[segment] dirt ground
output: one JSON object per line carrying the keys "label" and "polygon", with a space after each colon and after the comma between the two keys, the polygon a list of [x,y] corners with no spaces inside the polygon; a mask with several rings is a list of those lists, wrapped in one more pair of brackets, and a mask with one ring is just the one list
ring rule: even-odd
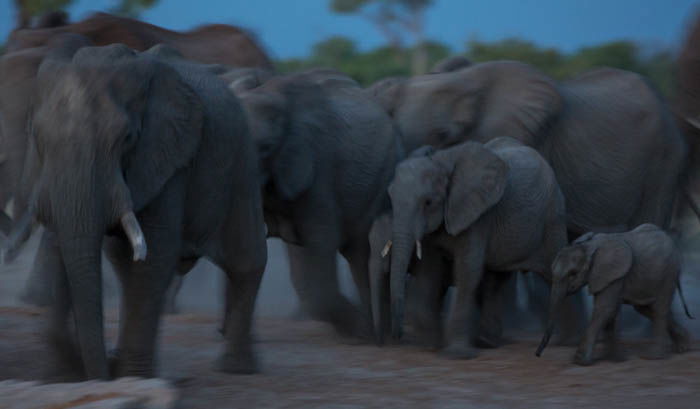
{"label": "dirt ground", "polygon": [[[326,325],[309,321],[298,321],[288,318],[295,309],[295,301],[283,297],[278,290],[288,284],[264,281],[261,296],[260,314],[255,324],[256,347],[261,363],[261,374],[246,376],[233,376],[216,372],[212,367],[223,347],[223,340],[217,331],[218,317],[216,309],[193,303],[196,299],[217,299],[201,294],[213,283],[201,284],[205,273],[200,272],[198,278],[188,278],[190,288],[183,298],[183,314],[165,317],[160,340],[160,376],[172,382],[181,393],[181,408],[394,408],[609,408],[665,409],[700,407],[700,342],[695,342],[693,351],[661,361],[641,360],[638,355],[645,342],[631,337],[624,339],[630,355],[624,363],[600,362],[590,367],[578,367],[569,363],[574,348],[550,346],[541,358],[534,357],[539,335],[535,332],[516,334],[514,342],[497,350],[482,350],[478,358],[468,361],[451,361],[412,346],[350,345],[339,340]],[[45,310],[20,305],[16,299],[26,277],[28,254],[19,263],[0,270],[0,375],[0,379],[44,379],[48,370],[48,355],[42,338]],[[107,331],[109,342],[114,342],[117,323],[113,300],[108,300]],[[272,254],[271,269],[285,270],[279,259],[278,248]],[[698,311],[696,299],[692,293],[691,308]],[[285,277],[285,273],[275,272],[274,277]]]}

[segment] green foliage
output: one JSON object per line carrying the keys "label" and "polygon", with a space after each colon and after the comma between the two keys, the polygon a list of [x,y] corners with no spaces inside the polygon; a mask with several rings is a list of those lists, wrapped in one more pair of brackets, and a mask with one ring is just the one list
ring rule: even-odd
{"label": "green foliage", "polygon": [[347,14],[357,13],[367,6],[374,5],[384,8],[384,12],[388,11],[392,8],[401,8],[412,11],[424,9],[431,5],[435,0],[331,0],[331,10],[338,13]]}
{"label": "green foliage", "polygon": [[[591,69],[605,66],[618,68],[637,72],[647,77],[663,94],[670,96],[674,88],[674,60],[671,52],[667,50],[643,56],[636,44],[626,41],[617,41],[584,48],[572,53],[565,53],[553,48],[540,47],[531,42],[515,38],[511,38],[496,42],[485,42],[474,39],[468,42],[465,56],[475,62],[481,62],[504,59],[521,61],[532,65],[558,80],[569,78]],[[411,74],[411,58],[414,48],[410,47],[401,48],[385,46],[364,52],[360,51],[351,39],[344,37],[331,37],[315,45],[311,56],[306,59],[292,59],[278,62],[279,69],[283,72],[292,72],[315,67],[328,67],[337,69],[349,75],[365,86],[388,76],[407,76]],[[424,43],[430,66],[453,53],[446,45],[432,41]]]}
{"label": "green foliage", "polygon": [[[307,59],[293,59],[278,61],[275,66],[282,72],[293,72],[318,67],[327,67],[336,69],[349,75],[363,85],[368,85],[375,81],[390,76],[408,76],[411,72],[410,65],[413,48],[398,49],[394,47],[386,46],[377,48],[367,52],[360,52],[353,41],[345,37],[335,36],[314,45],[311,57]],[[430,65],[448,56],[451,52],[449,48],[442,44],[434,42],[426,42],[424,45]]]}
{"label": "green foliage", "polygon": [[69,5],[74,1],[72,0],[16,0],[15,2],[17,6],[23,8],[26,14],[30,16],[37,16],[50,11],[59,10],[63,9]]}

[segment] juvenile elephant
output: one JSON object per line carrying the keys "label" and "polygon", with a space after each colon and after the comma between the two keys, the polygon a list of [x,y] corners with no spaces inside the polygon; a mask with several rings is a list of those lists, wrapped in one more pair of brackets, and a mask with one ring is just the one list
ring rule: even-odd
{"label": "juvenile elephant", "polygon": [[153,55],[135,52],[122,45],[82,48],[71,58],[45,58],[39,70],[37,104],[32,117],[32,138],[40,166],[29,202],[29,212],[55,236],[53,254],[64,266],[56,277],[49,335],[51,344],[61,356],[76,355],[65,323],[71,309],[74,314],[81,365],[88,378],[106,378],[109,373],[103,333],[100,252],[103,242],[122,283],[122,311],[115,369],[117,376],[153,376],[155,369],[156,340],[164,295],[176,268],[185,268],[204,255],[227,272],[234,302],[229,319],[228,343],[220,364],[222,371],[248,373],[256,369],[250,332],[255,301],[266,258],[265,234],[255,149],[242,108],[225,83],[216,76],[193,65],[166,62]]}
{"label": "juvenile elephant", "polygon": [[[408,159],[398,164],[395,176],[389,187],[393,217],[390,284],[392,325],[392,336],[401,337],[404,308],[406,274],[414,250],[418,259],[433,260],[443,253],[451,259],[452,276],[456,290],[449,317],[445,355],[456,358],[471,358],[477,354],[471,345],[470,323],[477,289],[485,274],[500,278],[501,286],[509,274],[516,271],[535,271],[549,278],[551,262],[556,254],[566,243],[565,203],[551,168],[537,152],[512,138],[502,137],[486,143],[466,142],[425,157]],[[495,306],[486,309],[494,314],[486,320],[500,321],[499,297],[488,297],[484,301]]]}
{"label": "juvenile elephant", "polygon": [[[329,322],[343,335],[369,336],[371,329],[370,299],[367,268],[369,254],[368,233],[373,219],[390,206],[386,189],[392,177],[396,163],[404,156],[399,137],[388,115],[354,81],[336,71],[316,70],[292,75],[274,77],[257,88],[237,92],[248,113],[261,162],[264,210],[269,236],[282,238],[287,244],[292,282],[304,311],[314,318]],[[337,251],[348,261],[362,303],[362,313],[340,293],[336,273]]]}
{"label": "juvenile elephant", "polygon": [[539,356],[546,345],[553,329],[553,319],[556,315],[559,307],[567,295],[578,291],[586,284],[594,298],[594,309],[591,321],[574,357],[574,362],[580,365],[590,365],[593,361],[593,350],[595,342],[601,330],[605,331],[609,358],[617,360],[624,358],[617,341],[617,325],[621,303],[631,304],[638,312],[652,321],[654,342],[646,356],[651,359],[665,358],[668,353],[668,335],[670,335],[677,352],[686,352],[690,346],[689,334],[673,317],[671,306],[677,288],[686,313],[691,318],[683,297],[679,279],[682,257],[679,250],[671,238],[662,230],[653,224],[643,224],[628,232],[611,234],[587,233],[559,252],[552,266],[553,282],[550,303],[550,322],[536,354]]}

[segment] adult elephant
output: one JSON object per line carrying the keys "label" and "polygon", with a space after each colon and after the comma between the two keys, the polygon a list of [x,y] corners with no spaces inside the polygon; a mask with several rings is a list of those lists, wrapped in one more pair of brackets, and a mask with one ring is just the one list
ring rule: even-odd
{"label": "adult elephant", "polygon": [[48,18],[44,20],[52,21],[49,27],[25,28],[15,30],[10,34],[6,46],[8,52],[20,49],[45,45],[52,38],[61,33],[73,33],[85,36],[99,46],[117,43],[121,43],[141,52],[157,44],[166,44],[177,50],[188,59],[207,64],[222,64],[234,67],[249,67],[272,68],[272,64],[264,51],[250,34],[239,28],[230,25],[216,24],[205,25],[186,32],[176,32],[133,19],[102,13],[96,13],[84,20],[70,24],[64,24],[59,20]]}
{"label": "adult elephant", "polygon": [[421,76],[383,89],[378,98],[394,118],[408,150],[426,144],[445,147],[467,140],[484,142],[502,135],[511,136],[538,150],[551,164],[566,199],[568,229],[572,237],[590,231],[625,231],[647,222],[666,227],[670,224],[674,202],[681,186],[681,177],[686,165],[686,143],[665,103],[641,76],[630,72],[607,68],[591,71],[569,81],[558,83],[529,65],[510,61],[496,61],[479,64],[454,72]]}
{"label": "adult elephant", "polygon": [[[237,91],[248,113],[262,165],[262,184],[265,215],[270,237],[281,237],[287,244],[292,282],[304,311],[314,318],[330,322],[340,334],[367,336],[370,330],[368,267],[369,247],[368,234],[373,218],[390,205],[386,189],[393,175],[395,165],[403,155],[399,137],[388,115],[354,81],[339,73],[326,69],[290,75],[274,77],[257,88]],[[337,277],[337,251],[348,261],[363,305],[362,313],[339,292]]]}
{"label": "adult elephant", "polygon": [[255,299],[266,260],[265,236],[256,155],[243,111],[234,95],[226,90],[226,84],[214,75],[191,64],[165,62],[147,53],[139,54],[122,45],[81,48],[72,59],[48,58],[42,62],[38,75],[38,97],[31,124],[39,166],[28,210],[55,236],[53,249],[45,249],[63,264],[55,283],[49,335],[51,344],[63,356],[76,354],[65,326],[69,311],[73,311],[82,366],[88,378],[105,378],[109,375],[103,335],[100,252],[104,242],[122,283],[122,312],[115,370],[118,376],[153,376],[156,338],[164,295],[176,268],[187,269],[195,259],[205,255],[226,271],[235,303],[229,318],[228,346],[221,360],[221,370],[245,374],[256,370],[250,332]]}

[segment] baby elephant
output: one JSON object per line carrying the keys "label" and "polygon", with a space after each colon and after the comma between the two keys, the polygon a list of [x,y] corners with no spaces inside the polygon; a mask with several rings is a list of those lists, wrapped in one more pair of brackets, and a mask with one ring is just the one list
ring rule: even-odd
{"label": "baby elephant", "polygon": [[650,359],[659,359],[667,357],[669,353],[667,333],[671,337],[676,351],[680,353],[688,350],[690,345],[689,334],[673,317],[671,309],[674,294],[677,287],[686,313],[691,318],[680,287],[681,255],[672,238],[654,224],[643,224],[628,232],[608,234],[588,232],[559,252],[552,265],[553,283],[550,299],[550,323],[535,355],[540,356],[548,341],[553,329],[553,319],[560,305],[567,295],[576,292],[588,283],[590,293],[594,296],[594,308],[591,321],[574,357],[574,364],[589,365],[593,362],[593,347],[601,329],[605,330],[608,358],[621,361],[624,356],[617,342],[617,324],[621,303],[633,305],[636,310],[651,320],[653,327],[653,343],[644,357]]}

